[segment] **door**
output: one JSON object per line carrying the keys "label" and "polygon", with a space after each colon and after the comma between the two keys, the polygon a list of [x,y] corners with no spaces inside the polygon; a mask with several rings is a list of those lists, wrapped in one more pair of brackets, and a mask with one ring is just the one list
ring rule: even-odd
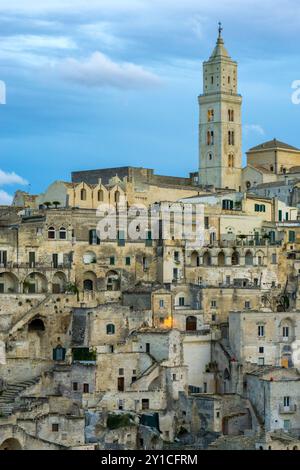
{"label": "door", "polygon": [[119,391],[123,392],[124,390],[124,377],[118,377],[118,391]]}
{"label": "door", "polygon": [[36,258],[35,257],[35,252],[29,252],[29,267],[35,267]]}

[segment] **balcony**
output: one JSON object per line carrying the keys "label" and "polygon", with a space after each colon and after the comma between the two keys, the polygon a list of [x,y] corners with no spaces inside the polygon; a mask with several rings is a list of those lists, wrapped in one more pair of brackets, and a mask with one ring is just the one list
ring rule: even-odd
{"label": "balcony", "polygon": [[289,344],[295,341],[295,339],[296,339],[294,335],[289,335],[291,336],[280,336],[279,338],[279,342],[282,343]]}
{"label": "balcony", "polygon": [[0,264],[0,270],[12,270],[17,269],[38,270],[71,269],[73,263],[69,262],[59,263],[54,265],[53,263],[28,263],[30,262],[20,263],[8,262],[4,265],[5,264]]}
{"label": "balcony", "polygon": [[285,406],[281,404],[280,406],[279,404],[279,413],[282,414],[292,414],[296,412],[297,410],[297,406],[296,404],[292,404],[288,406]]}

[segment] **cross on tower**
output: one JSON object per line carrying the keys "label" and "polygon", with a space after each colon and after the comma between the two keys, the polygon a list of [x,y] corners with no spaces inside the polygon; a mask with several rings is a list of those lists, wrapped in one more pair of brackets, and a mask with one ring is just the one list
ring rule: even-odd
{"label": "cross on tower", "polygon": [[218,24],[219,25],[218,30],[219,34],[219,38],[221,38],[222,33],[223,29],[222,24],[220,21]]}

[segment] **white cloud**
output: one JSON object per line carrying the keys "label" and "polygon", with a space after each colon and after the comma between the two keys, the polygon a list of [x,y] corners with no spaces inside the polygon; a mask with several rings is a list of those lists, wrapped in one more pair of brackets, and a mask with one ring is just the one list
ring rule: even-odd
{"label": "white cloud", "polygon": [[243,127],[245,134],[248,135],[252,133],[255,133],[263,136],[264,134],[265,136],[265,131],[261,125],[257,124],[245,124]]}
{"label": "white cloud", "polygon": [[2,190],[0,190],[0,205],[11,205],[11,204],[13,200],[13,196],[8,194],[8,193]]}
{"label": "white cloud", "polygon": [[101,43],[105,47],[109,49],[114,48],[123,48],[128,41],[122,40],[116,36],[112,30],[112,25],[107,22],[95,22],[97,23],[92,23],[80,25],[79,32],[87,36],[88,38]]}
{"label": "white cloud", "polygon": [[25,179],[13,172],[9,173],[5,172],[0,169],[0,184],[1,186],[10,184],[14,184],[27,185],[28,183]]}
{"label": "white cloud", "polygon": [[14,36],[0,37],[0,49],[3,51],[10,51],[15,52],[32,50],[41,49],[58,49],[63,50],[76,49],[77,47],[76,43],[72,39],[62,36],[52,36],[30,35],[12,35]]}
{"label": "white cloud", "polygon": [[110,87],[124,89],[131,89],[152,87],[158,85],[162,82],[159,77],[153,73],[136,64],[128,62],[115,62],[106,55],[100,52],[95,52],[88,58],[80,61],[72,58],[67,59],[59,64],[55,67],[60,75],[65,79],[76,83],[91,87]]}

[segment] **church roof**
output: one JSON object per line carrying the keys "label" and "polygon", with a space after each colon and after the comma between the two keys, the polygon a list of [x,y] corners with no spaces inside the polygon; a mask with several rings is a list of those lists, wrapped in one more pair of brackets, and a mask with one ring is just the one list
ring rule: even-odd
{"label": "church roof", "polygon": [[213,51],[211,57],[210,55],[210,60],[218,58],[222,58],[227,57],[225,58],[230,58],[230,57],[224,45],[224,41],[222,37],[219,37],[217,41],[216,45]]}
{"label": "church roof", "polygon": [[275,138],[274,139],[261,144],[250,149],[249,152],[262,150],[279,149],[293,150],[300,151],[300,149],[297,148],[285,143],[280,141]]}

